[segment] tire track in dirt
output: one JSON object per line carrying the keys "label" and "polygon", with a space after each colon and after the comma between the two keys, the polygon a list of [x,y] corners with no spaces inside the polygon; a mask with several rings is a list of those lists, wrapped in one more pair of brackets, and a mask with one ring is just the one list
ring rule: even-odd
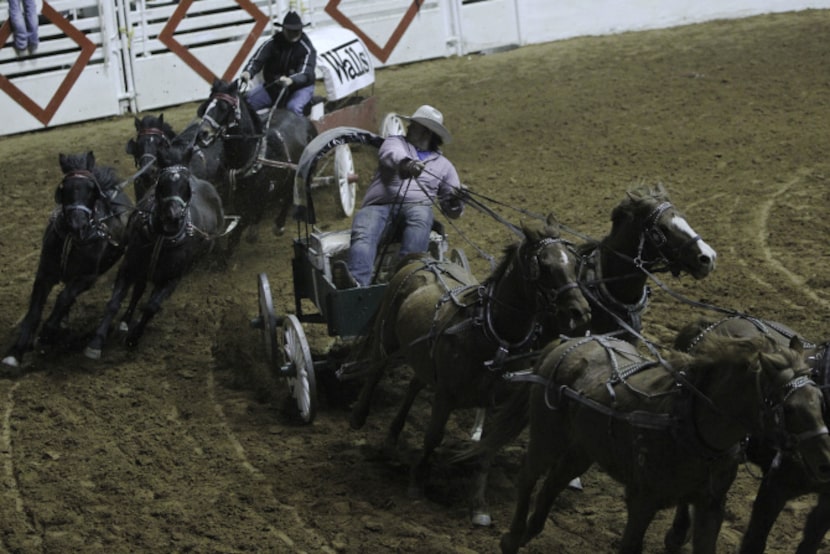
{"label": "tire track in dirt", "polygon": [[[801,174],[779,186],[770,198],[760,204],[756,212],[756,224],[759,246],[765,260],[771,267],[775,271],[782,275],[801,292],[811,300],[825,308],[830,308],[830,303],[819,296],[808,283],[806,278],[790,270],[778,260],[770,247],[766,237],[769,236],[770,213],[778,198],[789,192],[792,188],[804,181],[804,176],[810,172],[802,169]],[[766,283],[771,288],[776,289],[772,284]]]}
{"label": "tire track in dirt", "polygon": [[13,524],[6,519],[6,525],[24,528],[28,537],[35,537],[37,533],[31,522],[25,515],[23,501],[15,474],[13,451],[13,446],[11,438],[11,418],[15,405],[14,395],[21,382],[16,380],[9,388],[6,394],[4,409],[2,415],[2,423],[0,427],[0,455],[2,455],[2,477],[3,497],[7,500],[3,502],[4,506],[13,506],[13,512],[18,523]]}
{"label": "tire track in dirt", "polygon": [[[267,481],[267,476],[249,460],[246,450],[242,443],[232,429],[221,403],[217,396],[214,370],[212,368],[207,371],[206,382],[208,393],[220,426],[239,461],[242,468],[258,481]],[[292,533],[301,532],[307,536],[310,543],[314,545],[314,551],[319,551],[328,554],[336,554],[333,550],[326,545],[327,539],[314,531],[302,517],[295,507],[284,503],[274,493],[273,486],[269,486],[270,494],[286,518],[291,520],[295,523],[291,526]],[[268,523],[266,528],[270,534],[280,541],[287,547],[297,552],[303,552],[295,541],[288,534]],[[263,515],[263,519],[269,519]]]}

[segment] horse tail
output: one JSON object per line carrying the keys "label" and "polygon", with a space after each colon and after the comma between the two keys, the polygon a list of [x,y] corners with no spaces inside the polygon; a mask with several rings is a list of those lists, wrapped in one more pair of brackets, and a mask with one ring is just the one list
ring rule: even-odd
{"label": "horse tail", "polygon": [[493,456],[503,447],[518,437],[529,424],[530,391],[533,384],[526,382],[518,382],[510,386],[511,390],[508,396],[496,406],[495,410],[489,415],[489,420],[485,420],[484,433],[481,440],[451,458],[451,464],[485,456]]}

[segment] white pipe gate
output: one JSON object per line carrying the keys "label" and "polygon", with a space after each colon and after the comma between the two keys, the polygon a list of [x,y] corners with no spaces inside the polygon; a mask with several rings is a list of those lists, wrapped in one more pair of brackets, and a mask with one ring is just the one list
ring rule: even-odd
{"label": "white pipe gate", "polygon": [[343,26],[355,32],[367,46],[377,67],[591,34],[603,34],[692,23],[715,18],[744,17],[761,13],[809,8],[830,8],[830,0],[676,0],[492,0],[44,0],[41,8],[40,46],[35,56],[16,57],[5,2],[0,9],[0,113],[4,116],[0,134],[12,134],[132,112],[137,113],[206,98],[214,77],[235,78],[257,44],[272,34],[272,21],[280,19],[289,8],[300,11],[305,21],[313,24],[308,34],[328,26]]}

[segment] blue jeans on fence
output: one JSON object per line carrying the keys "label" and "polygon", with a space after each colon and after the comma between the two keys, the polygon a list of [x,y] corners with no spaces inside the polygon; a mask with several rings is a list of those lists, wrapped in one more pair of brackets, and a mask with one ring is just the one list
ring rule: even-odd
{"label": "blue jeans on fence", "polygon": [[411,253],[427,252],[434,214],[430,205],[407,204],[366,205],[356,212],[352,223],[351,240],[347,263],[350,273],[361,286],[367,286],[371,284],[378,247],[382,240],[387,238],[387,233],[395,232],[397,216],[403,217],[403,230],[400,244],[399,259]]}
{"label": "blue jeans on fence", "polygon": [[[314,92],[314,85],[311,85],[295,90],[289,97],[286,104],[286,109],[290,110],[302,117],[304,108],[311,100]],[[249,106],[255,111],[266,108],[270,108],[277,98],[272,98],[263,85],[257,85],[246,94],[245,98]]]}
{"label": "blue jeans on fence", "polygon": [[38,24],[38,14],[35,0],[9,0],[9,4],[8,8],[10,23],[14,36],[14,48],[19,52],[25,51],[28,48],[32,54],[36,49],[39,43]]}

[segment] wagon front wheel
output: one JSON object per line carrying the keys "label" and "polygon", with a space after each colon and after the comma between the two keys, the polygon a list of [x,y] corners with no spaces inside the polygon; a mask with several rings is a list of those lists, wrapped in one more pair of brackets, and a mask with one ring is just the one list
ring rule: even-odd
{"label": "wagon front wheel", "polygon": [[253,323],[253,326],[260,329],[262,333],[263,341],[267,362],[270,367],[278,366],[280,362],[277,347],[277,334],[278,320],[275,313],[269,281],[265,273],[260,273],[257,280],[258,286],[259,316]]}
{"label": "wagon front wheel", "polygon": [[296,404],[300,418],[305,423],[310,423],[315,419],[317,408],[317,395],[316,378],[313,361],[309,345],[301,323],[295,315],[289,314],[283,319],[281,331],[277,336],[280,342],[280,349],[284,357],[284,364],[280,369],[287,382],[291,396]]}

